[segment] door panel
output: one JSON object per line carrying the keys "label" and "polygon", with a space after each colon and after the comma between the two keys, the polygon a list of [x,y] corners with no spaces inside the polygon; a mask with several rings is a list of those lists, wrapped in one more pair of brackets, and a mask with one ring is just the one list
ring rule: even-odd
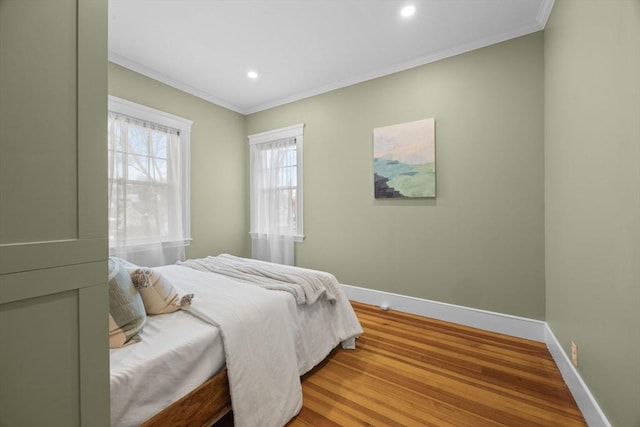
{"label": "door panel", "polygon": [[109,392],[107,258],[106,112],[107,108],[107,0],[0,0],[0,379],[0,425],[109,426]]}

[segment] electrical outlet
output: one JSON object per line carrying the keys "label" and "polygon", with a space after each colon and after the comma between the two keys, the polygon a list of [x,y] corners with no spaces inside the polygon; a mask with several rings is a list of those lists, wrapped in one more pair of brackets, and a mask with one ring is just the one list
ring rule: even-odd
{"label": "electrical outlet", "polygon": [[577,369],[578,365],[578,350],[577,346],[575,342],[571,341],[571,359],[573,364]]}

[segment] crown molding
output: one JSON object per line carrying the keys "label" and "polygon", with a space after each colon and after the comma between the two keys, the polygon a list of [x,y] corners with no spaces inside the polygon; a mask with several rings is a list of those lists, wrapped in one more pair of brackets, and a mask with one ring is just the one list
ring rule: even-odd
{"label": "crown molding", "polygon": [[109,51],[108,54],[108,61],[138,73],[172,87],[222,107],[244,115],[248,113],[236,105],[216,97],[205,91],[196,88],[160,72],[138,63],[130,59]]}

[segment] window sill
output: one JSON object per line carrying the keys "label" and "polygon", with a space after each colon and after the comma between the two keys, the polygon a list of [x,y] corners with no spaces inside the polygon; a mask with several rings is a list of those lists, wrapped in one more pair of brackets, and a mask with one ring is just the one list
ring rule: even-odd
{"label": "window sill", "polygon": [[117,246],[119,245],[109,245],[109,249],[115,249],[119,247],[125,248],[134,252],[139,251],[143,251],[148,250],[151,248],[156,248],[159,246],[163,248],[168,248],[182,246],[189,246],[193,240],[192,238],[188,238],[182,241],[173,241],[151,242],[142,242],[138,241],[125,245]]}
{"label": "window sill", "polygon": [[[305,236],[303,235],[297,234],[293,236],[293,238],[294,242],[299,243],[303,242],[305,238]],[[263,233],[257,233],[251,232],[249,233],[251,237],[254,237],[260,234],[265,234]]]}

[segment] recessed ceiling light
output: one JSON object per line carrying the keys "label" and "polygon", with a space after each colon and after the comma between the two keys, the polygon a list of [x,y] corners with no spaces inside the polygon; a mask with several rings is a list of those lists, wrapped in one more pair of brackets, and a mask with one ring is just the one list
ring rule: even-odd
{"label": "recessed ceiling light", "polygon": [[258,78],[258,73],[256,71],[252,70],[247,72],[247,77],[250,79],[254,80]]}
{"label": "recessed ceiling light", "polygon": [[416,11],[416,7],[413,5],[408,5],[404,7],[403,7],[400,12],[402,17],[406,18],[410,17],[414,15]]}

